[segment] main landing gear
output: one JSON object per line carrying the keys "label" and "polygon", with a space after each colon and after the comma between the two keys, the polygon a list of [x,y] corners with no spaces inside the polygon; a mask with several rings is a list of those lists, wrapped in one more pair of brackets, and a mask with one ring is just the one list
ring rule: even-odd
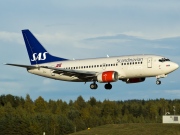
{"label": "main landing gear", "polygon": [[109,90],[113,87],[112,86],[110,83],[106,83],[108,84],[105,84],[104,88],[105,86],[105,89]]}
{"label": "main landing gear", "polygon": [[93,89],[97,89],[98,88],[98,84],[97,86],[96,82],[92,82],[94,83],[90,84],[90,88]]}
{"label": "main landing gear", "polygon": [[[94,83],[90,84],[90,88],[93,89],[97,89],[98,88],[98,84],[97,86],[96,82],[92,82]],[[104,85],[105,89],[109,90],[112,89],[112,85],[109,83],[108,83]]]}

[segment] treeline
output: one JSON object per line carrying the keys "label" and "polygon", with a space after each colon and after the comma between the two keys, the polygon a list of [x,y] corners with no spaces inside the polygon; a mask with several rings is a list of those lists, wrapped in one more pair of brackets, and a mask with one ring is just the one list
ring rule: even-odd
{"label": "treeline", "polygon": [[34,102],[28,94],[24,100],[24,98],[11,95],[0,95],[0,134],[13,135],[13,134],[24,135],[41,135],[44,131],[48,135],[62,135],[67,134],[86,129],[89,127],[94,127],[107,124],[133,123],[162,123],[162,117],[167,111],[174,115],[173,106],[177,107],[176,108],[176,114],[180,114],[180,100],[167,100],[163,99],[149,100],[136,100],[118,101],[114,101],[104,100],[103,102],[99,101],[92,97],[87,101],[84,100],[82,96],[80,96],[74,101],[70,100],[69,103],[61,100],[54,101],[54,100],[45,101],[40,95]]}

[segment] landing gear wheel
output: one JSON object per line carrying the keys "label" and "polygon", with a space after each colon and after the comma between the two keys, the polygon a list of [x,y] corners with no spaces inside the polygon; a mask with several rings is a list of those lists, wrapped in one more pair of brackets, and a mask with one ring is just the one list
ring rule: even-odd
{"label": "landing gear wheel", "polygon": [[158,79],[156,82],[157,85],[160,85],[161,83],[160,79],[159,81]]}
{"label": "landing gear wheel", "polygon": [[106,83],[104,87],[106,87],[104,88],[108,90],[112,89],[112,85],[109,83],[107,85]]}
{"label": "landing gear wheel", "polygon": [[99,86],[95,83],[91,83],[93,84],[90,84],[90,88],[93,89],[97,89],[98,87]]}

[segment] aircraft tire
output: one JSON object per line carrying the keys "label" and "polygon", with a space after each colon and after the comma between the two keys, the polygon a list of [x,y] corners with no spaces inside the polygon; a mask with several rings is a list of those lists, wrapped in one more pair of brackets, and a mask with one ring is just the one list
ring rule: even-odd
{"label": "aircraft tire", "polygon": [[159,81],[158,79],[156,82],[157,85],[160,85],[161,83],[160,79]]}
{"label": "aircraft tire", "polygon": [[104,88],[108,90],[112,89],[112,85],[109,83],[107,85],[106,83],[104,87],[106,87]]}
{"label": "aircraft tire", "polygon": [[90,88],[93,89],[97,89],[98,87],[98,85],[94,83],[92,83],[91,85],[90,83]]}

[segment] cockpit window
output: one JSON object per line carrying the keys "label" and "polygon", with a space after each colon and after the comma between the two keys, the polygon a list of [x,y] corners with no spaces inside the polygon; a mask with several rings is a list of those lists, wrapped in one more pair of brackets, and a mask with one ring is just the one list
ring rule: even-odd
{"label": "cockpit window", "polygon": [[165,58],[161,58],[160,60],[159,58],[159,62],[171,61],[169,59]]}

